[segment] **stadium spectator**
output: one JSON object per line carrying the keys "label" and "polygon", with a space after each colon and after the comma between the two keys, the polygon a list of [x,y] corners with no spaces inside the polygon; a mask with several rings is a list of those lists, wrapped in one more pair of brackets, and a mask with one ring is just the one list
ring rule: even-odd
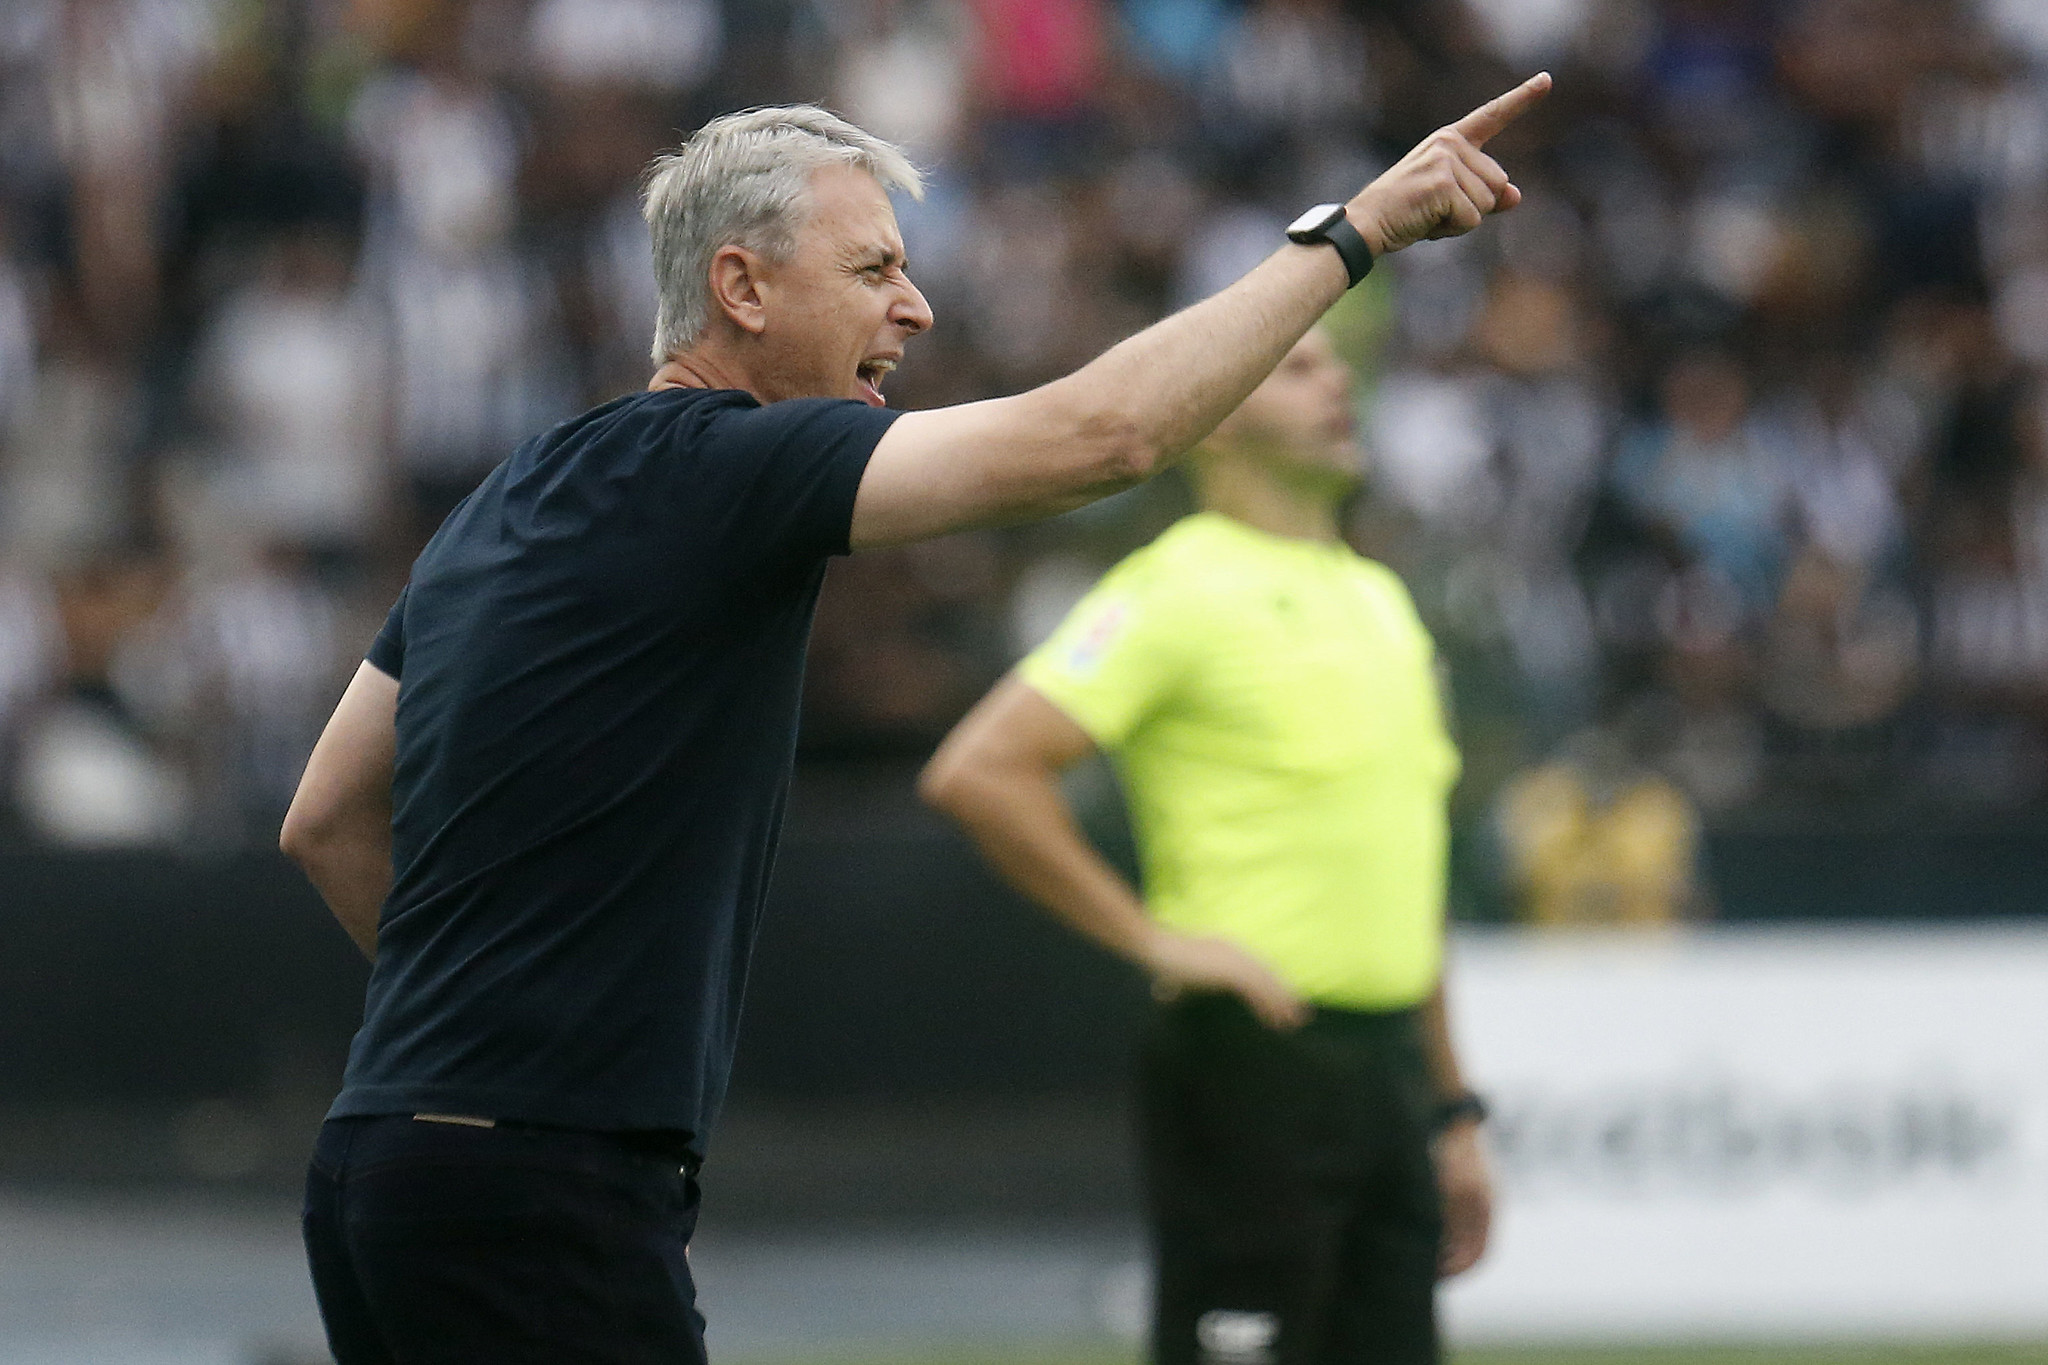
{"label": "stadium spectator", "polygon": [[305,226],[278,236],[257,260],[257,279],[222,301],[200,346],[191,404],[216,429],[224,458],[218,473],[223,493],[258,539],[297,544],[334,566],[361,573],[392,501],[385,451],[386,342],[375,317],[352,291],[352,255],[346,243],[329,231]]}
{"label": "stadium spectator", "polygon": [[1790,515],[1788,473],[1782,453],[1773,447],[1752,411],[1749,382],[1737,360],[1725,355],[1703,351],[1680,358],[1662,378],[1660,419],[1625,436],[1612,474],[1622,500],[1649,526],[1668,539],[1680,562],[1727,585],[1745,619],[1760,613],[1774,600],[1786,557]]}
{"label": "stadium spectator", "polygon": [[153,550],[137,545],[114,544],[79,548],[49,576],[46,598],[49,619],[37,622],[35,596],[22,603],[30,611],[15,623],[42,656],[30,667],[46,675],[45,687],[23,705],[15,724],[12,805],[33,836],[61,846],[102,849],[172,845],[189,835],[193,806],[189,777],[171,760],[171,736],[154,730],[130,668],[135,644],[159,609],[168,588],[167,565]]}
{"label": "stadium spectator", "polygon": [[225,841],[254,838],[276,827],[286,812],[305,760],[327,714],[334,673],[354,652],[331,576],[308,571],[306,548],[292,540],[258,540],[229,553],[216,568],[190,572],[159,647],[171,655],[161,665],[178,673],[172,720],[196,756],[193,765],[198,799],[205,804],[208,836]]}
{"label": "stadium spectator", "polygon": [[979,34],[977,67],[972,87],[981,113],[981,147],[985,171],[997,180],[1018,177],[1030,180],[1077,173],[1100,144],[1096,110],[1104,95],[1110,32],[1102,0],[971,0]]}
{"label": "stadium spectator", "polygon": [[862,124],[901,146],[921,163],[930,162],[941,169],[960,147],[968,129],[973,52],[977,33],[966,7],[941,0],[872,0],[851,7],[836,72],[838,102]]}
{"label": "stadium spectator", "polygon": [[350,113],[357,144],[374,171],[365,263],[391,317],[392,430],[400,467],[410,485],[416,545],[512,444],[570,411],[575,392],[565,389],[553,282],[514,243],[519,146],[512,112],[489,84],[463,68],[457,48],[459,32],[451,22],[433,34],[416,69],[371,80]]}
{"label": "stadium spectator", "polygon": [[1515,776],[1501,791],[1493,820],[1519,918],[1537,927],[1663,927],[1698,917],[1707,906],[1696,876],[1700,828],[1698,815],[1681,789],[1636,757],[1625,725],[1593,727],[1571,736],[1550,760]]}

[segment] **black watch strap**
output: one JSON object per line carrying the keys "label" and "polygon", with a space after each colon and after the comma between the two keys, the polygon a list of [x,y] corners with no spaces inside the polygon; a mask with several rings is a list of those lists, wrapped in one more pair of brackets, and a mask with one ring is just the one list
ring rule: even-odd
{"label": "black watch strap", "polygon": [[1374,255],[1367,242],[1348,218],[1344,204],[1328,203],[1309,209],[1288,227],[1286,234],[1290,240],[1303,245],[1326,244],[1336,249],[1346,269],[1349,285],[1354,286],[1364,279],[1373,267]]}
{"label": "black watch strap", "polygon": [[1336,248],[1347,270],[1349,286],[1357,286],[1372,270],[1375,258],[1367,242],[1346,216],[1338,216],[1324,229],[1324,239]]}
{"label": "black watch strap", "polygon": [[1467,1090],[1455,1096],[1438,1102],[1433,1115],[1435,1130],[1441,1131],[1461,1122],[1483,1123],[1488,1116],[1489,1110],[1483,1099],[1475,1092]]}

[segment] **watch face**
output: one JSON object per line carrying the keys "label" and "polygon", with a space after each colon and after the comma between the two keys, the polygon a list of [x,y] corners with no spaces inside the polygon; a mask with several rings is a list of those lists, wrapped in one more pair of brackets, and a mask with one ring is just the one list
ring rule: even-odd
{"label": "watch face", "polygon": [[1307,234],[1318,235],[1344,213],[1344,205],[1337,203],[1326,203],[1308,209],[1288,227],[1287,233],[1290,237]]}

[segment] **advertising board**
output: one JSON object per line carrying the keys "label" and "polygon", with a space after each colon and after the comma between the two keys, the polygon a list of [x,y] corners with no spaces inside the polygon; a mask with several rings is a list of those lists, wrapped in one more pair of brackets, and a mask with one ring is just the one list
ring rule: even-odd
{"label": "advertising board", "polygon": [[1446,1324],[1454,1340],[1916,1337],[2048,1337],[2048,931],[1726,930],[1646,935],[1462,936],[1453,955],[1452,1007],[1468,1070],[1495,1105],[1490,1137],[1502,1189],[1492,1255],[1445,1293]]}

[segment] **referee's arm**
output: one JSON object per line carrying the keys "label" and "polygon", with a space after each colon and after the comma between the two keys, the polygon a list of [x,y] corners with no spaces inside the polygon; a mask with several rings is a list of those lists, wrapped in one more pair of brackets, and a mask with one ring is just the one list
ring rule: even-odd
{"label": "referee's arm", "polygon": [[[1072,375],[1016,396],[904,415],[893,423],[873,452],[854,506],[850,540],[855,548],[905,542],[965,528],[1040,517],[1071,509],[1149,478],[1180,459],[1256,388],[1347,288],[1347,272],[1336,252],[1320,246],[1286,245],[1227,289],[1127,339]],[[1376,256],[1422,240],[1459,235],[1520,202],[1520,192],[1482,146],[1548,92],[1551,78],[1544,72],[1433,134],[1348,202],[1347,214]]]}
{"label": "referee's arm", "polygon": [[[1437,1136],[1432,1148],[1444,1216],[1444,1233],[1439,1258],[1439,1274],[1445,1277],[1457,1276],[1475,1265],[1485,1252],[1490,1233],[1493,1200],[1491,1176],[1479,1133],[1480,1114],[1468,1112],[1449,1118]],[[1435,990],[1419,1009],[1422,1039],[1431,1081],[1440,1105],[1450,1106],[1470,1095],[1450,1035],[1445,987],[1441,977]]]}
{"label": "referee's arm", "polygon": [[1060,774],[1096,750],[1081,727],[1031,686],[1011,675],[975,706],[941,745],[919,778],[922,799],[958,820],[991,863],[1013,887],[1095,942],[1142,967],[1162,990],[1199,989],[1235,992],[1268,1027],[1292,1028],[1306,1021],[1306,1006],[1276,974],[1253,955],[1226,939],[1177,933],[1151,921],[1136,890],[1106,862],[1082,834],[1060,787]]}

